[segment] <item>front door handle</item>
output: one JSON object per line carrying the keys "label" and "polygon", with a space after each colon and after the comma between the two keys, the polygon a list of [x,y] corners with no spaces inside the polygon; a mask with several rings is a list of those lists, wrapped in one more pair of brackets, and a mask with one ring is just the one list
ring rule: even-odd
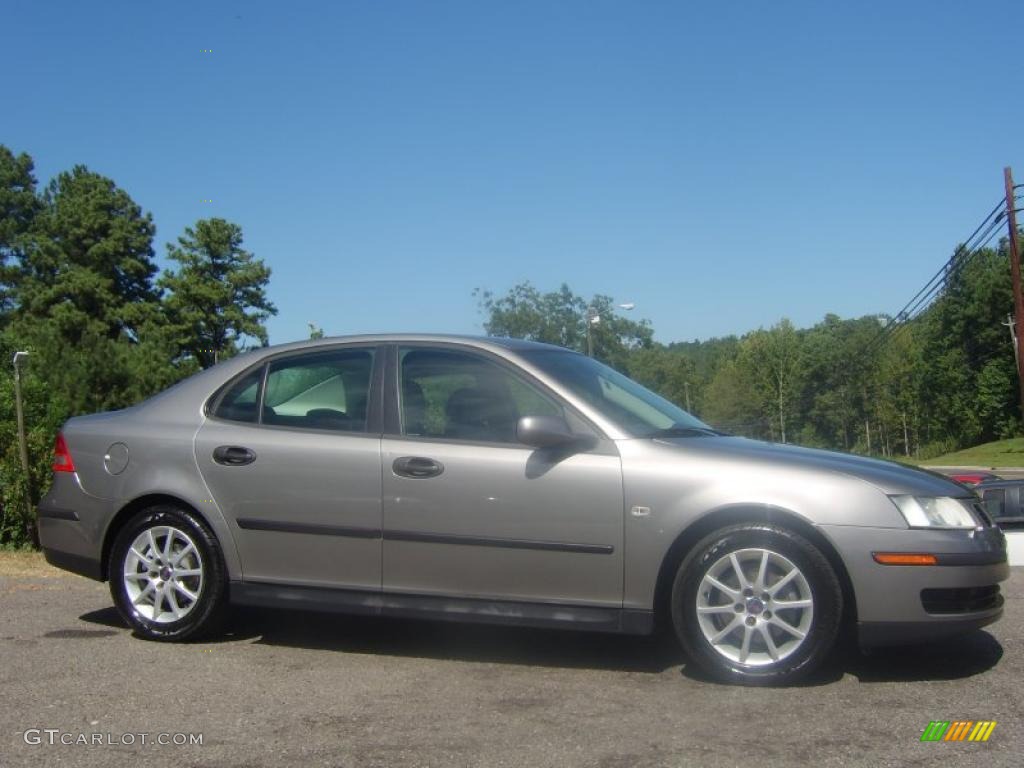
{"label": "front door handle", "polygon": [[213,452],[213,460],[219,464],[229,466],[241,466],[250,464],[256,460],[256,453],[248,448],[237,446],[226,445],[217,447]]}
{"label": "front door handle", "polygon": [[395,474],[400,476],[418,479],[434,478],[444,472],[444,467],[440,462],[424,457],[413,457],[408,456],[395,459],[392,466]]}

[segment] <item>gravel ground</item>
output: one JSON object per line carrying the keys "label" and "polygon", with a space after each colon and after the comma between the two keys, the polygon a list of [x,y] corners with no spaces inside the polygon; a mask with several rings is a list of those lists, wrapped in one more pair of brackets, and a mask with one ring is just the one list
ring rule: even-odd
{"label": "gravel ground", "polygon": [[[831,670],[805,686],[786,689],[746,689],[709,683],[687,670],[684,657],[663,639],[272,612],[236,614],[232,634],[216,642],[177,645],[151,643],[132,638],[111,607],[106,586],[53,570],[33,555],[0,555],[0,721],[8,745],[0,750],[0,766],[108,766],[142,758],[147,766],[541,766],[807,766],[1022,765],[1024,731],[1024,569],[1016,569],[1005,587],[1008,608],[1002,621],[982,632],[938,645],[881,652],[865,657],[851,651]],[[930,720],[998,720],[988,743],[920,743],[920,734]],[[47,744],[25,744],[26,729],[58,729],[68,740],[95,733],[114,744]],[[161,734],[202,734],[202,745],[120,744],[144,732],[149,743]]]}

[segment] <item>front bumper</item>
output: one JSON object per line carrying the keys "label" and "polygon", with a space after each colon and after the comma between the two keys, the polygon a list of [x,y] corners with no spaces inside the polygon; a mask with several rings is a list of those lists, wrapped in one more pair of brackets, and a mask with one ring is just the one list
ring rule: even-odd
{"label": "front bumper", "polygon": [[[998,593],[998,584],[1009,576],[1004,537],[997,527],[966,531],[874,528],[849,526],[821,526],[820,530],[836,547],[847,569],[854,592],[860,644],[866,647],[923,642],[970,631],[994,622],[1003,614],[1003,598]],[[924,553],[936,555],[939,564],[932,566],[906,566],[880,565],[872,559],[875,552]]]}

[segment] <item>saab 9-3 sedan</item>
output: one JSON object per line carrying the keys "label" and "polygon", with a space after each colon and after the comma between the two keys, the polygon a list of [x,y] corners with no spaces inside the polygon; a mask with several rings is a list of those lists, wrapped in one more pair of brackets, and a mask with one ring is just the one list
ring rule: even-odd
{"label": "saab 9-3 sedan", "polygon": [[690,660],[722,680],[757,684],[791,682],[811,672],[831,653],[842,633],[855,633],[862,646],[924,641],[985,626],[1003,612],[999,585],[1008,575],[1004,537],[968,489],[934,474],[879,460],[733,437],[721,433],[593,358],[553,346],[507,339],[420,335],[384,335],[326,339],[265,348],[230,359],[126,410],[71,418],[56,441],[53,486],[39,505],[39,534],[50,563],[110,583],[113,602],[141,638],[186,641],[221,628],[229,603],[642,634],[652,632],[659,617],[676,635]]}

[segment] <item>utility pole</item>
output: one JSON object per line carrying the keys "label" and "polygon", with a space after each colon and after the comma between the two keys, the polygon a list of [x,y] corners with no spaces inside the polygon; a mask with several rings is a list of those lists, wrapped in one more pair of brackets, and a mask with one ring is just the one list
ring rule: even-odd
{"label": "utility pole", "polygon": [[[1020,259],[1016,218],[1014,185],[1011,168],[1007,166],[1004,170],[1004,180],[1006,199],[1006,213],[1009,232],[1009,248],[1014,298],[1015,314],[1014,318],[1015,328],[1015,338],[1019,340],[1024,337],[1024,294],[1022,294]],[[1024,416],[1024,368],[1022,364],[1024,360],[1024,355],[1017,354],[1017,365],[1021,412]]]}

